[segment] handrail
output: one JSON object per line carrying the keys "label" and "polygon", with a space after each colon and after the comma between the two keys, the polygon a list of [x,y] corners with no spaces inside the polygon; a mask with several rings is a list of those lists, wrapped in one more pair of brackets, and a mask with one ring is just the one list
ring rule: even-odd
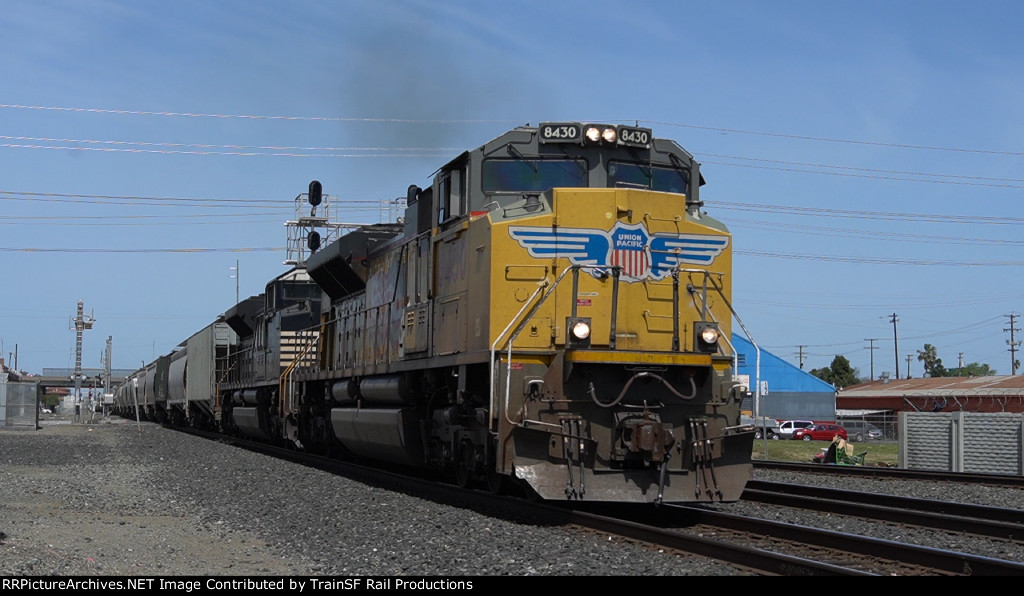
{"label": "handrail", "polygon": [[[574,273],[573,279],[574,295],[576,291],[579,269],[608,269],[607,266],[573,264],[565,268],[552,283],[545,279],[539,282],[537,288],[494,340],[490,350],[490,409],[493,421],[497,407],[496,380],[500,370],[500,358],[495,357],[499,349],[506,350],[504,405],[505,421],[514,426],[533,424],[556,427],[558,426],[537,420],[513,420],[510,414],[512,358],[515,340],[546,300],[555,293],[556,289],[570,271]],[[708,302],[708,294],[713,291],[719,295],[746,335],[753,344],[751,336],[725,294],[720,279],[725,273],[676,267],[673,273],[673,318],[678,323],[679,311],[678,290],[678,274],[684,273],[691,277],[697,273],[704,278],[699,286],[688,284],[689,292],[701,302],[696,305],[702,320],[718,322]],[[724,342],[732,353],[733,371],[738,370],[738,353],[730,338],[724,338]],[[673,350],[679,351],[678,330],[676,326],[673,341]],[[758,350],[758,376],[759,380],[760,351],[755,342],[754,347]],[[499,348],[499,344],[507,337],[506,343]],[[617,302],[612,307],[617,308]]]}
{"label": "handrail", "polygon": [[496,338],[492,344],[490,352],[490,376],[489,399],[490,403],[489,410],[492,414],[496,412],[495,391],[495,367],[498,366],[498,362],[495,358],[495,353],[497,344],[508,332],[515,322],[526,310],[539,293],[549,284],[546,278],[537,284],[538,286],[534,292],[526,301],[518,313],[511,319],[506,327]]}
{"label": "handrail", "polygon": [[[279,382],[279,415],[283,418],[285,415],[285,384],[286,380],[299,362],[304,358],[306,354],[317,342],[319,335],[313,334],[310,340],[306,342],[306,346],[301,350],[281,374]],[[289,406],[291,401],[289,395]]]}

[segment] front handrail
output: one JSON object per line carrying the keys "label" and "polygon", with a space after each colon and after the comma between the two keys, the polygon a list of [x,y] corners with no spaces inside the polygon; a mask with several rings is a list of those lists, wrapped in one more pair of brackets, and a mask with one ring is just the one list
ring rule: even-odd
{"label": "front handrail", "polygon": [[[569,272],[573,271],[573,314],[575,315],[575,295],[578,291],[578,274],[581,269],[592,269],[609,270],[608,266],[573,264],[565,268],[552,283],[545,279],[538,283],[538,287],[495,339],[491,346],[490,389],[490,412],[496,412],[498,402],[496,382],[502,362],[495,356],[500,349],[506,351],[504,405],[505,420],[511,425],[518,426],[529,424],[556,426],[540,421],[524,419],[517,421],[512,419],[508,410],[510,402],[512,359],[515,340],[540,308],[556,290]],[[725,295],[724,289],[719,280],[723,273],[704,270],[676,267],[672,272],[673,312],[674,321],[672,351],[680,351],[678,320],[680,312],[679,305],[679,274],[687,274],[692,279],[694,275],[700,275],[703,279],[699,286],[690,283],[687,288],[700,304],[695,304],[702,321],[718,322],[711,309],[707,296],[711,291],[719,295],[748,337],[750,336],[732,305]],[[732,353],[733,369],[738,370],[738,352],[728,337],[724,341]],[[612,267],[614,281],[618,283],[618,267]],[[618,307],[618,301],[613,299],[613,321]],[[614,336],[615,330],[613,325],[610,347],[614,349]],[[499,346],[507,336],[507,343]]]}

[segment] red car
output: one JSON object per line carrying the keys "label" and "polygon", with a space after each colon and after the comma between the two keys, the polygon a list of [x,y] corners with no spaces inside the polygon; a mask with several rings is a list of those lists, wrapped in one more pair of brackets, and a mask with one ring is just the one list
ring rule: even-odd
{"label": "red car", "polygon": [[845,440],[848,438],[846,430],[840,425],[833,423],[817,423],[812,426],[795,430],[792,435],[792,438],[807,441],[815,440],[830,441],[837,435]]}

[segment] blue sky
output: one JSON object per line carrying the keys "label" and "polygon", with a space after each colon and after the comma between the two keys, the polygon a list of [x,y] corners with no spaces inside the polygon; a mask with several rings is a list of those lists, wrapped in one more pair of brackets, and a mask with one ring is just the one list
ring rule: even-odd
{"label": "blue sky", "polygon": [[[514,1],[500,3],[424,1],[300,1],[0,0],[0,351],[18,354],[19,368],[31,372],[74,365],[75,334],[70,324],[79,299],[96,322],[84,335],[83,366],[98,367],[109,336],[114,368],[135,368],[172,348],[235,303],[235,261],[241,297],[260,293],[266,281],[285,270],[285,220],[294,218],[294,199],[316,178],[340,208],[338,220],[369,223],[381,220],[380,203],[404,195],[408,184],[425,185],[440,164],[516,125],[551,120],[638,122],[690,150],[704,165],[706,209],[734,231],[735,307],[758,345],[809,371],[843,354],[865,377],[887,371],[923,375],[915,351],[933,343],[947,368],[962,358],[1010,373],[1010,313],[1019,339],[1024,338],[1024,239],[1021,234],[1024,149],[1024,4],[1013,1],[780,2]],[[894,351],[892,313],[897,316],[898,352]]]}

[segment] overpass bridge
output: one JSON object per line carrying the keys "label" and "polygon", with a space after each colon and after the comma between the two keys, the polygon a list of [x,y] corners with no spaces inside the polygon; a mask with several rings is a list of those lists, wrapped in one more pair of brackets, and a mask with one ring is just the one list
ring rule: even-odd
{"label": "overpass bridge", "polygon": [[[33,382],[37,384],[36,392],[38,402],[42,401],[43,396],[49,393],[63,393],[67,389],[67,394],[64,400],[65,406],[72,406],[75,398],[74,391],[76,382],[73,369],[44,369],[42,375],[23,377],[22,381]],[[125,369],[112,369],[110,378],[111,388],[104,387],[103,378],[105,370],[82,368],[79,385],[81,392],[78,397],[84,401],[101,402],[105,392],[109,393],[113,391],[113,387],[125,380],[136,371]]]}

